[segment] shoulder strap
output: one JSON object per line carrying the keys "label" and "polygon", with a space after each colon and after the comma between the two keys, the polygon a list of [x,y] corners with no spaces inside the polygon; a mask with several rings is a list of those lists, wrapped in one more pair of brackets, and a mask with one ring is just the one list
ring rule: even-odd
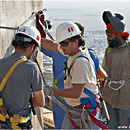
{"label": "shoulder strap", "polygon": [[99,68],[99,59],[98,55],[95,50],[94,50],[90,48],[88,48],[88,50],[92,60],[93,60],[96,72],[97,72],[97,71]]}
{"label": "shoulder strap", "polygon": [[[95,72],[96,77],[97,77],[97,73],[94,65],[91,60],[87,57],[83,55],[81,55],[77,57],[73,62],[70,67],[70,68],[67,67],[68,73],[68,75],[72,78],[70,74],[70,71],[72,67],[75,62],[76,59],[81,57],[85,58],[89,61],[93,68]],[[67,62],[66,65],[67,66]]]}
{"label": "shoulder strap", "polygon": [[0,93],[2,91],[4,87],[10,76],[14,70],[17,66],[17,65],[26,60],[25,58],[22,58],[20,59],[14,63],[5,76],[0,84]]}
{"label": "shoulder strap", "polygon": [[76,58],[82,57],[86,58],[90,63],[92,66],[95,72],[96,77],[97,77],[97,73],[94,65],[91,60],[87,57],[83,55],[81,55],[78,57]]}
{"label": "shoulder strap", "polygon": [[10,76],[16,67],[22,62],[26,60],[27,59],[24,58],[20,59],[14,63],[5,76],[0,84],[0,113],[1,111],[0,116],[0,120],[1,120],[7,123],[9,127],[15,129],[13,128],[17,129],[20,129],[20,127],[15,124],[16,123],[11,122],[10,118],[4,106],[2,96],[1,94],[4,87]]}

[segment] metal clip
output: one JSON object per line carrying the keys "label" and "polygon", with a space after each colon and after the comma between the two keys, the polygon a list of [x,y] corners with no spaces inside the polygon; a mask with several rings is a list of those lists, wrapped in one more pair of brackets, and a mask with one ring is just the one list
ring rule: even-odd
{"label": "metal clip", "polygon": [[19,123],[20,119],[19,114],[14,114],[13,118],[12,116],[12,121],[11,122],[15,123]]}
{"label": "metal clip", "polygon": [[[119,81],[110,81],[108,84],[109,88],[113,89],[114,90],[118,90],[124,86],[126,85],[126,81],[125,80],[121,80]],[[121,84],[118,88],[114,88],[111,86],[109,86],[113,83],[117,84]]]}

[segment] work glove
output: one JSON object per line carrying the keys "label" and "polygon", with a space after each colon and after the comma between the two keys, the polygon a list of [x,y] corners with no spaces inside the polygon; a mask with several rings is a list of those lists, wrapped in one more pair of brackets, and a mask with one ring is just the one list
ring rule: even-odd
{"label": "work glove", "polygon": [[44,91],[45,97],[49,96],[53,96],[54,94],[54,89],[52,87],[48,86],[44,86]]}
{"label": "work glove", "polygon": [[[40,11],[38,11],[38,14],[36,15],[36,26],[40,33],[41,34],[41,38],[46,38],[46,33],[44,31],[42,25],[45,26],[45,16],[44,16],[43,11],[40,10]],[[39,20],[41,21],[41,24],[39,23]],[[41,24],[43,24],[41,25]]]}
{"label": "work glove", "polygon": [[[49,20],[45,20],[45,15],[44,15],[42,10],[38,11],[38,14],[36,16],[36,26],[39,31],[41,35],[41,38],[46,38],[46,33],[42,26],[43,26],[47,29],[51,29],[52,27],[52,22]],[[41,22],[39,22],[40,19]],[[42,24],[42,25],[41,26],[41,24]]]}

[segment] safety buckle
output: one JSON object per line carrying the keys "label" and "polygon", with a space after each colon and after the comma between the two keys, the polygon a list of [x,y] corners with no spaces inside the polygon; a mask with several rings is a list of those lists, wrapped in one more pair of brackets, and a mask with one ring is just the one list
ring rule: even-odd
{"label": "safety buckle", "polygon": [[[125,80],[121,80],[119,81],[110,81],[108,84],[109,88],[113,89],[114,90],[118,90],[124,86],[126,85],[126,81]],[[112,87],[111,85],[112,83],[116,84],[120,84],[121,85],[117,88]]]}
{"label": "safety buckle", "polygon": [[11,118],[11,122],[14,123],[19,123],[20,119],[19,114],[14,114],[13,118],[12,116]]}

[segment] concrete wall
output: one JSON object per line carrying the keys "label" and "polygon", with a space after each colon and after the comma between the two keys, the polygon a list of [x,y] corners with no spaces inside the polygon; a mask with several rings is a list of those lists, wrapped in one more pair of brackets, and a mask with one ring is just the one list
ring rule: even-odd
{"label": "concrete wall", "polygon": [[[17,26],[21,25],[25,20],[27,20],[32,13],[33,12],[35,12],[43,8],[43,4],[42,0],[38,1],[26,0],[27,1],[15,0],[17,1],[0,0],[0,26],[19,27]],[[6,53],[6,57],[7,56],[11,53],[13,49],[11,45],[11,41],[16,31],[15,30],[1,29],[0,27],[0,59],[4,57]],[[34,24],[34,20],[32,19],[31,19],[24,25],[30,24]]]}

